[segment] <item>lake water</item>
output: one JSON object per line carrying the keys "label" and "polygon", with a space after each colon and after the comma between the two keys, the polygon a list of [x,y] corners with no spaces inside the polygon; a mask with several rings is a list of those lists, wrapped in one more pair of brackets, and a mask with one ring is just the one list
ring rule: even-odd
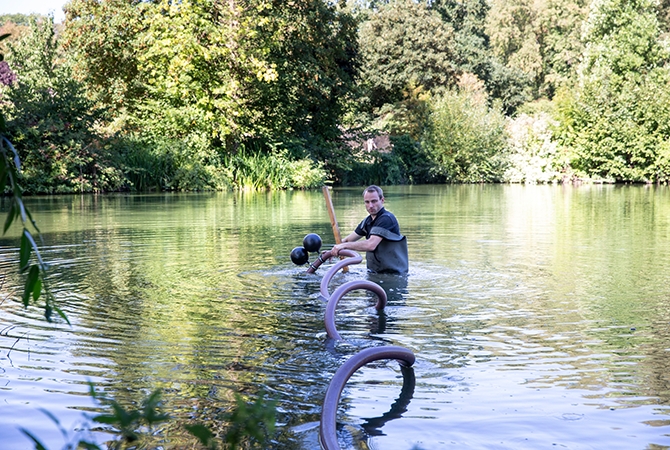
{"label": "lake water", "polygon": [[[403,375],[396,361],[377,361],[358,370],[347,384],[338,407],[338,436],[343,447],[358,449],[670,449],[670,189],[656,186],[519,186],[477,185],[391,187],[385,190],[387,209],[395,213],[409,242],[410,273],[407,278],[367,275],[364,263],[334,277],[332,286],[364,278],[380,283],[389,293],[389,303],[382,313],[375,311],[373,295],[355,290],[340,301],[336,321],[344,342],[328,340],[323,320],[325,305],[319,297],[319,282],[329,265],[310,275],[290,261],[289,254],[308,232],[320,234],[326,247],[334,242],[322,192],[299,192],[126,195],[31,198],[26,201],[44,236],[43,255],[50,264],[50,286],[73,325],[44,322],[41,308],[24,309],[17,300],[18,229],[11,229],[0,241],[0,272],[3,276],[0,312],[0,449],[33,448],[19,428],[26,428],[51,449],[60,449],[67,441],[42,409],[57,417],[70,438],[88,436],[85,415],[97,407],[88,395],[88,382],[126,406],[157,388],[162,389],[165,409],[174,418],[156,438],[164,448],[183,448],[188,443],[180,425],[198,420],[219,431],[221,416],[232,408],[236,391],[252,398],[262,389],[278,400],[277,432],[273,449],[318,449],[318,425],[324,394],[335,371],[348,357],[370,346],[397,345],[415,352],[415,387],[403,390]],[[334,190],[332,196],[343,235],[348,234],[365,215],[361,188]],[[101,443],[111,437],[99,427],[89,435]]]}

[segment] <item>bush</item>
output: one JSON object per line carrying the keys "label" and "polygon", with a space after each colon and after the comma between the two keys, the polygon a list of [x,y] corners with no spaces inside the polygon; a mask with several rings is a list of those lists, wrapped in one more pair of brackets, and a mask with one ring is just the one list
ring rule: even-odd
{"label": "bush", "polygon": [[531,184],[538,183],[549,183],[561,181],[565,175],[568,162],[557,143],[553,138],[552,130],[556,123],[547,112],[540,112],[532,115],[522,114],[515,118],[508,121],[506,128],[510,146],[509,165],[503,177],[506,182]]}
{"label": "bush", "polygon": [[572,91],[559,97],[559,136],[562,143],[572,150],[571,164],[580,177],[629,182],[665,182],[669,177],[667,151],[670,140],[670,72],[668,65],[670,54],[657,18],[656,3],[650,0],[629,1],[623,0],[605,0],[593,4],[584,31],[585,51],[579,75],[579,85]]}
{"label": "bush", "polygon": [[497,109],[488,107],[485,95],[481,91],[461,89],[460,91],[448,91],[436,98],[432,105],[432,110],[423,144],[434,165],[432,171],[434,175],[448,182],[494,182],[503,181],[507,163],[507,144],[504,131],[505,119],[502,113]]}
{"label": "bush", "polygon": [[305,189],[321,186],[326,178],[326,173],[320,165],[316,165],[309,159],[290,160],[287,150],[275,150],[269,153],[265,153],[258,151],[248,151],[243,147],[237,153],[225,156],[223,160],[224,167],[232,174],[232,186],[237,189],[245,190],[282,189],[294,188]]}
{"label": "bush", "polygon": [[408,134],[397,136],[391,136],[390,140],[393,146],[393,154],[399,161],[401,165],[400,169],[402,177],[402,183],[417,184],[428,183],[434,181],[434,177],[431,173],[431,169],[432,165],[429,156],[419,142],[414,139]]}
{"label": "bush", "polygon": [[670,176],[665,149],[670,145],[670,108],[668,110],[670,74],[666,69],[655,69],[652,73],[644,75],[640,80],[616,80],[621,83],[620,89],[613,89],[613,84],[593,84],[578,94],[568,93],[562,96],[559,111],[559,137],[562,144],[571,149],[571,165],[580,178],[630,182],[665,182]]}
{"label": "bush", "polygon": [[343,180],[343,184],[348,185],[364,185],[375,184],[379,185],[402,184],[405,182],[402,169],[402,160],[396,155],[391,152],[384,152],[373,150],[360,155],[358,160],[354,161],[349,172],[345,176]]}
{"label": "bush", "polygon": [[288,155],[288,150],[276,150],[264,153],[261,149],[248,150],[243,146],[234,154],[220,154],[221,149],[214,147],[204,138],[200,139],[192,135],[188,140],[127,138],[118,140],[115,145],[119,146],[125,163],[124,172],[130,189],[141,191],[149,190],[216,191],[236,189],[245,190],[288,189],[292,188],[303,189],[313,188],[323,185],[326,175],[324,169],[307,158],[293,159]]}
{"label": "bush", "polygon": [[28,193],[98,192],[119,189],[123,183],[122,174],[118,167],[118,159],[113,150],[94,129],[102,113],[85,97],[83,86],[73,79],[71,67],[60,59],[54,36],[53,19],[49,17],[38,23],[33,20],[27,33],[10,46],[8,60],[12,70],[16,73],[16,81],[3,91],[6,102],[3,107],[8,116],[7,131],[17,149],[24,164],[22,186]]}

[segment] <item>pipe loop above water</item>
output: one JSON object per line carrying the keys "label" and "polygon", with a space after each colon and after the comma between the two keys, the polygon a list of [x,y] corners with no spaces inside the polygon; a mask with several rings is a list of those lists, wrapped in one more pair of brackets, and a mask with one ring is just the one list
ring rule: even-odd
{"label": "pipe loop above water", "polygon": [[[324,450],[333,450],[340,449],[337,439],[336,426],[336,419],[338,406],[341,394],[349,378],[361,367],[370,362],[379,360],[392,359],[398,360],[403,365],[409,367],[413,365],[415,361],[415,355],[409,350],[402,347],[394,346],[385,346],[365,349],[349,358],[337,371],[331,380],[327,390],[323,404],[320,425],[319,440]],[[403,372],[404,377],[407,372]]]}

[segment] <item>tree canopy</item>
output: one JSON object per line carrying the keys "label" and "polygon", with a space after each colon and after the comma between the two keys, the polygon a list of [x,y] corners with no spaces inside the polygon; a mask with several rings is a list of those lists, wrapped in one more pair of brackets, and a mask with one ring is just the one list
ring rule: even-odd
{"label": "tree canopy", "polygon": [[[180,0],[70,0],[66,7],[66,21],[58,31],[47,18],[2,16],[3,29],[13,33],[6,63],[0,65],[0,105],[22,154],[34,169],[26,171],[24,186],[31,192],[99,191],[133,189],[308,188],[328,180],[336,183],[363,183],[366,175],[390,182],[436,182],[511,181],[535,172],[521,163],[553,169],[535,181],[577,178],[643,182],[663,181],[668,179],[667,133],[669,1],[645,0],[491,0],[339,0]],[[535,125],[544,131],[540,148],[529,140]],[[481,128],[504,131],[489,139]],[[380,137],[389,146],[375,147]]]}

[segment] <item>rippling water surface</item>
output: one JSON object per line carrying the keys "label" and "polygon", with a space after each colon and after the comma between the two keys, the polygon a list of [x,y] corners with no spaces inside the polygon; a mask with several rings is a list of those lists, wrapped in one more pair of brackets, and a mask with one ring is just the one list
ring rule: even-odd
{"label": "rippling water surface", "polygon": [[[158,387],[163,390],[165,409],[177,419],[161,430],[169,449],[185,444],[180,424],[199,420],[217,431],[222,416],[234,405],[234,392],[255,396],[262,388],[278,400],[277,449],[317,449],[321,403],[332,375],[348,357],[369,346],[400,345],[416,353],[412,385],[395,362],[374,362],[357,371],[346,386],[339,405],[338,436],[343,447],[358,449],[670,449],[670,190],[657,187],[416,186],[387,188],[387,208],[396,214],[410,245],[410,275],[406,278],[368,275],[362,264],[334,277],[333,285],[364,278],[380,283],[390,295],[385,311],[377,313],[370,293],[353,291],[339,303],[336,323],[345,341],[328,340],[323,321],[325,305],[319,298],[319,283],[328,266],[311,275],[290,263],[289,254],[309,231],[321,234],[326,245],[334,243],[322,192],[132,195],[33,198],[26,200],[44,237],[43,254],[50,264],[50,285],[72,324],[46,323],[39,308],[24,309],[17,300],[18,230],[13,228],[0,241],[0,449],[32,448],[19,428],[26,428],[52,449],[63,447],[65,439],[43,410],[55,415],[66,430],[87,429],[85,414],[98,408],[88,395],[88,381],[123,404],[130,404]],[[359,188],[334,190],[333,199],[343,235],[348,234],[365,215]],[[98,428],[91,436],[102,443],[111,436]]]}

